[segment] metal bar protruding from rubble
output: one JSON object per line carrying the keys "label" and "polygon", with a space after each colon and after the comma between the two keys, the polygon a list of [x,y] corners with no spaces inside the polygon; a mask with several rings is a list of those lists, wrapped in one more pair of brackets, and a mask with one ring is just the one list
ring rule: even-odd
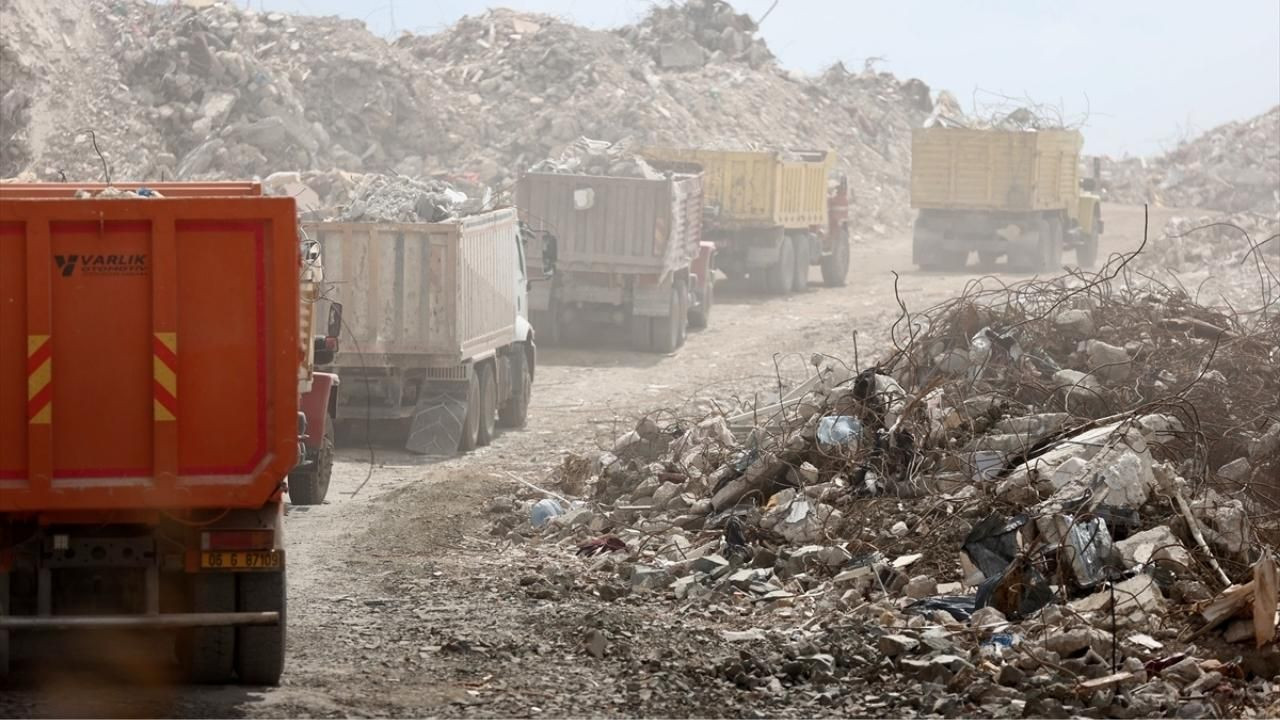
{"label": "metal bar protruding from rubble", "polygon": [[257,612],[187,613],[177,613],[153,615],[86,616],[0,616],[0,630],[66,630],[89,629],[154,629],[251,625],[256,626],[279,625],[280,613],[276,611]]}

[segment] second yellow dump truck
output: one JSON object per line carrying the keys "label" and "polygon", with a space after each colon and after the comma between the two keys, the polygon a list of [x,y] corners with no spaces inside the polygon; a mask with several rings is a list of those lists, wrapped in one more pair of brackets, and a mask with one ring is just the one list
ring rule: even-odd
{"label": "second yellow dump truck", "polygon": [[1075,250],[1077,264],[1088,269],[1096,263],[1099,236],[1103,228],[1098,195],[1090,193],[1093,179],[1080,180],[1079,159],[1083,139],[1077,130],[1021,130],[932,127],[912,131],[911,207],[918,211],[913,234],[913,263],[925,270],[958,270],[965,266],[972,252],[988,267],[1005,255],[1012,271],[1033,272],[1060,268],[1063,250]]}
{"label": "second yellow dump truck", "polygon": [[642,150],[644,158],[661,168],[690,168],[702,171],[705,209],[704,237],[716,244],[717,267],[732,281],[750,277],[754,288],[778,294],[807,289],[812,265],[820,265],[823,281],[829,286],[845,285],[850,255],[847,221],[849,201],[847,183],[843,178],[835,189],[829,190],[828,178],[836,158],[830,151],[744,151],[648,147]]}

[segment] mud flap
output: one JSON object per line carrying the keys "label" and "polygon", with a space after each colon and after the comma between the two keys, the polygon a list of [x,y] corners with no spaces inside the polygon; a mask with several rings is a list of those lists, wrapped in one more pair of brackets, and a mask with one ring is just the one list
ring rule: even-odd
{"label": "mud flap", "polygon": [[405,447],[410,452],[426,455],[454,455],[458,452],[464,429],[468,405],[467,385],[463,384],[455,389],[432,392],[420,398],[411,419]]}

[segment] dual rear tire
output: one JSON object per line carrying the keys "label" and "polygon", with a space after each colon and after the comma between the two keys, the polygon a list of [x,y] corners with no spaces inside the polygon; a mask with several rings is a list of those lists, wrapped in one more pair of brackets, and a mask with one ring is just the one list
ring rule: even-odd
{"label": "dual rear tire", "polygon": [[678,282],[672,284],[667,314],[658,317],[632,315],[629,321],[632,348],[642,352],[672,353],[685,343],[689,322],[688,303],[683,284]]}
{"label": "dual rear tire", "polygon": [[190,681],[201,684],[225,684],[235,680],[244,685],[277,686],[283,672],[286,646],[287,588],[285,572],[247,573],[205,573],[192,576],[190,583],[192,612],[280,612],[280,623],[274,626],[205,627],[186,630],[180,646],[182,663]]}

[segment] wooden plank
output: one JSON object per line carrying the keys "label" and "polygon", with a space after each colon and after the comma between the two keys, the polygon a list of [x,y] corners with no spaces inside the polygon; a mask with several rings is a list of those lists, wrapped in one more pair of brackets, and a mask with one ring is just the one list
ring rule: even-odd
{"label": "wooden plank", "polygon": [[1254,586],[1253,607],[1253,619],[1256,647],[1261,648],[1274,640],[1276,636],[1277,588],[1277,572],[1274,560],[1269,551],[1264,550],[1264,556],[1254,565],[1253,582]]}

